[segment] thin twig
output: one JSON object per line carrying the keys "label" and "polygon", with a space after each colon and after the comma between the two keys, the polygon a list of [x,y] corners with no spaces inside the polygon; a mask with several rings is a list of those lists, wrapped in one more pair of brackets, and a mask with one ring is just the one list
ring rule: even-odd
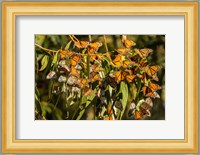
{"label": "thin twig", "polygon": [[58,51],[48,49],[43,47],[36,43],[35,42],[35,46],[47,52],[53,52],[53,53]]}
{"label": "thin twig", "polygon": [[107,45],[107,41],[105,35],[104,36],[104,42],[107,53],[109,52],[108,49]]}

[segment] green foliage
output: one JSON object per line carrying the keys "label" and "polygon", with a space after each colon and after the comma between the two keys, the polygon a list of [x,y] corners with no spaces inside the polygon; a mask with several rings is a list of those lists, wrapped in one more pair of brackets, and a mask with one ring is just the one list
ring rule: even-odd
{"label": "green foliage", "polygon": [[60,120],[89,120],[93,119],[98,120],[116,120],[139,119],[164,119],[164,92],[163,94],[164,82],[164,36],[128,36],[122,35],[121,38],[117,36],[91,36],[92,41],[89,41],[89,36],[77,36],[71,35],[67,36],[61,35],[35,35],[36,48],[35,59],[35,83],[36,87],[35,92],[35,119]]}

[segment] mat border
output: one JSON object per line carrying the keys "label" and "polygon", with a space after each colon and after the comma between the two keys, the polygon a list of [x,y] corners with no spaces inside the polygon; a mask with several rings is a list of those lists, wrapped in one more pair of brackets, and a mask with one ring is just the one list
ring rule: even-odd
{"label": "mat border", "polygon": [[[5,153],[68,153],[198,153],[198,2],[2,2],[2,152]],[[184,16],[185,22],[185,102],[185,140],[17,140],[15,134],[15,75],[15,21],[16,17],[21,15],[31,16],[32,15],[75,15],[79,16],[86,15],[125,15],[129,16],[134,15],[147,15],[152,16],[156,15],[175,16]]]}

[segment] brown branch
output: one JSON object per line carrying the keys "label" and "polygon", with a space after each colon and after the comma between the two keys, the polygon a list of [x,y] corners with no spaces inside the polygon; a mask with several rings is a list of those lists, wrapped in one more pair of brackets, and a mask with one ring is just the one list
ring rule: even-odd
{"label": "brown branch", "polygon": [[35,42],[35,46],[47,52],[53,52],[54,53],[58,51],[48,49],[43,47],[36,43]]}

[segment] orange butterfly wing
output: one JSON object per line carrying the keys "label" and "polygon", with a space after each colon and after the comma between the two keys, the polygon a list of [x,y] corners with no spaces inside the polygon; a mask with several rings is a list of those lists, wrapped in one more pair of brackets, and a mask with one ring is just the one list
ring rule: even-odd
{"label": "orange butterfly wing", "polygon": [[126,68],[131,67],[129,66],[135,65],[133,64],[135,63],[130,60],[124,60],[123,63],[123,67]]}
{"label": "orange butterfly wing", "polygon": [[74,55],[71,60],[71,64],[72,66],[76,66],[79,62],[81,58],[79,57],[81,56],[75,55]]}
{"label": "orange butterfly wing", "polygon": [[142,49],[138,50],[140,49],[135,49],[135,52],[142,58],[146,58],[153,50],[152,49],[145,48],[143,49]]}
{"label": "orange butterfly wing", "polygon": [[161,85],[160,87],[159,85],[154,83],[150,83],[149,86],[150,89],[155,92],[156,91],[161,89]]}
{"label": "orange butterfly wing", "polygon": [[113,64],[117,66],[117,67],[121,67],[122,63],[122,55],[118,54],[120,55],[117,55],[113,61]]}
{"label": "orange butterfly wing", "polygon": [[129,48],[136,45],[136,43],[131,40],[126,39],[124,42],[124,46],[127,48]]}
{"label": "orange butterfly wing", "polygon": [[161,66],[156,65],[154,66],[147,66],[142,69],[151,77],[156,74],[159,69],[161,69]]}
{"label": "orange butterfly wing", "polygon": [[87,48],[89,44],[89,42],[85,41],[75,41],[74,43],[76,47],[81,48]]}
{"label": "orange butterfly wing", "polygon": [[135,75],[127,75],[126,78],[127,82],[129,82],[129,83],[133,82],[133,81],[135,77]]}
{"label": "orange butterfly wing", "polygon": [[78,77],[80,73],[80,71],[73,67],[71,67],[70,75],[77,76]]}
{"label": "orange butterfly wing", "polygon": [[140,111],[135,111],[135,119],[137,120],[141,119],[141,115]]}
{"label": "orange butterfly wing", "polygon": [[102,43],[98,42],[94,42],[96,43],[90,43],[89,47],[88,48],[88,52],[89,54],[93,54],[98,51],[99,47],[103,46],[102,45]]}

